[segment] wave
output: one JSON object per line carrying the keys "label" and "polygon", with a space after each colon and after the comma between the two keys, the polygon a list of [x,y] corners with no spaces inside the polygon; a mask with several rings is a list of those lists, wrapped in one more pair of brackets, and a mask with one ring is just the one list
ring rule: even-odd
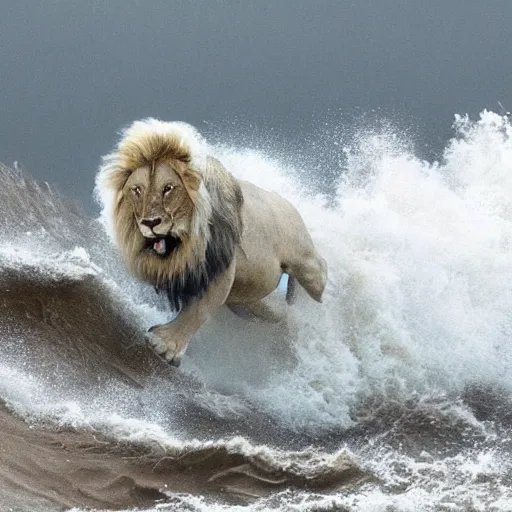
{"label": "wave", "polygon": [[[252,510],[280,510],[287,504],[300,510],[346,509],[413,510],[415,500],[427,511],[448,502],[462,504],[465,487],[476,505],[512,499],[503,487],[510,477],[509,426],[512,408],[509,336],[512,325],[512,128],[507,117],[484,111],[477,122],[457,116],[454,135],[440,161],[431,163],[418,159],[403,136],[392,130],[363,130],[341,145],[336,130],[321,132],[306,159],[278,158],[276,150],[248,150],[233,137],[208,147],[235,175],[282,194],[299,208],[321,253],[328,260],[330,277],[322,306],[301,295],[296,306],[287,310],[287,323],[277,326],[248,323],[222,310],[194,338],[179,370],[171,369],[145,345],[144,333],[151,325],[165,321],[171,314],[163,299],[127,274],[99,219],[89,219],[75,206],[21,172],[0,166],[0,299],[3,313],[0,317],[0,422],[8,440],[2,458],[0,501],[28,510],[61,506],[122,508],[179,505],[199,510],[251,505]],[[337,164],[337,183],[319,186],[317,175],[326,161]],[[278,307],[285,307],[281,289],[273,297]]]}
{"label": "wave", "polygon": [[[496,385],[510,390],[510,358],[507,346],[512,325],[511,246],[512,149],[509,119],[486,111],[476,123],[458,116],[455,124],[456,136],[448,143],[441,161],[431,163],[417,159],[398,132],[368,130],[356,133],[352,142],[342,146],[332,139],[329,161],[339,161],[339,182],[327,196],[314,195],[298,175],[305,177],[318,156],[315,173],[327,157],[314,151],[302,168],[288,167],[263,153],[237,147],[235,142],[211,148],[235,175],[280,193],[298,206],[322,255],[328,260],[330,277],[322,306],[304,300],[290,312],[286,336],[292,346],[296,363],[287,371],[272,372],[265,386],[247,385],[240,373],[251,375],[252,362],[243,357],[250,343],[251,352],[265,336],[257,334],[240,348],[240,330],[224,333],[220,360],[236,355],[237,364],[221,368],[229,391],[250,396],[264,410],[300,429],[354,424],[354,407],[366,397],[378,394],[391,399],[407,399],[412,392],[461,394],[466,387],[477,384]],[[217,372],[208,363],[217,354],[203,332],[191,347],[194,352],[194,364],[209,384],[218,385]],[[311,146],[324,148],[329,145],[324,141],[311,141]],[[190,368],[191,359],[185,362],[185,369]]]}

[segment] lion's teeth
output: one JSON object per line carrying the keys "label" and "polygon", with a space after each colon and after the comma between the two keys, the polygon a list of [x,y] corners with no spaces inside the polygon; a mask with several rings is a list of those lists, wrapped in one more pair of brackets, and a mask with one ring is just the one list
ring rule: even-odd
{"label": "lion's teeth", "polygon": [[161,239],[156,242],[155,242],[153,247],[156,253],[157,252],[159,254],[165,254],[166,250],[166,243],[165,239]]}

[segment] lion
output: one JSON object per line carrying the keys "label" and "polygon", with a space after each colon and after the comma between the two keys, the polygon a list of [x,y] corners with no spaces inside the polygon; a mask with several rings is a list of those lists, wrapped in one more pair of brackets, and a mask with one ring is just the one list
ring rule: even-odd
{"label": "lion", "polygon": [[315,301],[321,302],[327,279],[327,263],[317,252],[301,216],[293,205],[277,194],[266,191],[246,181],[236,179],[218,160],[205,152],[203,140],[193,127],[185,123],[165,122],[150,118],[134,122],[122,132],[120,141],[112,153],[104,157],[96,178],[96,190],[128,270],[135,276],[167,294],[171,306],[178,314],[170,323],[151,327],[147,338],[154,350],[174,366],[179,366],[190,339],[218,308],[224,304],[237,314],[245,313],[267,321],[278,322],[281,317],[263,300],[278,287],[282,274],[288,274],[287,302],[292,304],[297,281]]}

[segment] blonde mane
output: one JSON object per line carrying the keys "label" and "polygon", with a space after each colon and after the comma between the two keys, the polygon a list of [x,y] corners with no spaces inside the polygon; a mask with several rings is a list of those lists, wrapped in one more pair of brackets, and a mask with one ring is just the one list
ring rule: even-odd
{"label": "blonde mane", "polygon": [[[194,128],[184,123],[169,123],[150,118],[135,122],[121,133],[121,138],[115,150],[104,158],[96,178],[96,193],[103,208],[102,216],[108,230],[117,243],[131,272],[138,277],[167,292],[172,305],[178,309],[193,297],[202,295],[209,285],[230,264],[241,235],[240,211],[243,199],[239,185],[218,161],[208,156],[206,144]],[[157,161],[172,161],[182,181],[193,180],[199,183],[196,194],[190,196],[194,206],[190,231],[183,238],[178,249],[165,259],[144,250],[144,239],[138,228],[133,212],[124,199],[123,188],[131,173],[138,168],[151,164]]]}

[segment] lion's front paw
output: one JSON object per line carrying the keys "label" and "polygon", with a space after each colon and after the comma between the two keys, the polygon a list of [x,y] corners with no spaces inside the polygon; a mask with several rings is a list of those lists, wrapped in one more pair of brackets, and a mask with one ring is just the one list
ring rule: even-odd
{"label": "lion's front paw", "polygon": [[181,344],[176,342],[165,329],[161,329],[160,326],[155,326],[150,329],[146,336],[148,342],[155,352],[164,358],[167,362],[173,366],[178,367],[181,362],[185,347]]}

